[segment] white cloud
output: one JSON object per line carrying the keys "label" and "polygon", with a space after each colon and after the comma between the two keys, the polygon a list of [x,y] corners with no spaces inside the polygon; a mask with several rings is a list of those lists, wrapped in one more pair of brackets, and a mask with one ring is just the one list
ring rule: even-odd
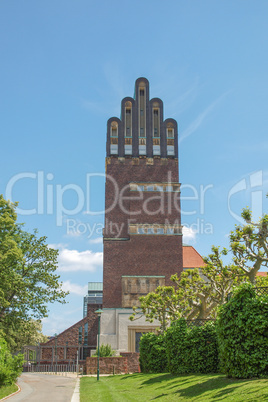
{"label": "white cloud", "polygon": [[183,236],[183,242],[185,243],[194,242],[196,239],[196,232],[191,228],[189,228],[185,226],[184,225],[182,230]]}
{"label": "white cloud", "polygon": [[62,285],[62,289],[69,292],[80,296],[84,296],[87,292],[87,285],[82,286],[77,284],[72,283],[68,280],[66,281],[64,281]]}
{"label": "white cloud", "polygon": [[52,243],[48,244],[49,249],[50,248],[57,249],[62,249],[68,246],[66,245],[68,244],[60,243]]}
{"label": "white cloud", "polygon": [[[71,326],[80,319],[82,318],[82,301],[81,303],[81,307],[74,309],[68,309],[63,310],[59,313],[51,313],[49,316],[42,319],[43,329],[43,333],[48,336],[52,336],[56,333],[58,334],[62,332]],[[75,315],[76,319],[73,318]]]}
{"label": "white cloud", "polygon": [[102,244],[103,240],[103,238],[101,237],[97,237],[97,238],[89,240],[90,243],[93,244]]}
{"label": "white cloud", "polygon": [[77,250],[71,250],[66,248],[62,248],[59,252],[58,262],[59,264],[59,271],[63,272],[82,271],[94,272],[97,270],[102,268],[103,260],[103,252],[95,252],[88,250],[80,252]]}

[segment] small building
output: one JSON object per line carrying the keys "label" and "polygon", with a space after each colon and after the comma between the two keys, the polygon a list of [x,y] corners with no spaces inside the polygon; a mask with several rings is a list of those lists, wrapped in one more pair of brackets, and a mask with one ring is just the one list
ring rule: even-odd
{"label": "small building", "polygon": [[88,282],[88,291],[87,295],[84,296],[83,301],[83,317],[84,319],[87,315],[88,305],[102,305],[103,297],[103,282]]}

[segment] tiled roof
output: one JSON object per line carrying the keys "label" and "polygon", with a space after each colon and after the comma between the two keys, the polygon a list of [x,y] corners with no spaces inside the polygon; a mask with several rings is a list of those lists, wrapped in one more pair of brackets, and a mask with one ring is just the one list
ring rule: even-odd
{"label": "tiled roof", "polygon": [[267,276],[267,272],[258,272],[256,276],[258,276],[262,277]]}
{"label": "tiled roof", "polygon": [[185,246],[187,245],[183,246],[183,268],[185,269],[190,268],[194,268],[204,266],[205,264],[200,254],[191,246]]}

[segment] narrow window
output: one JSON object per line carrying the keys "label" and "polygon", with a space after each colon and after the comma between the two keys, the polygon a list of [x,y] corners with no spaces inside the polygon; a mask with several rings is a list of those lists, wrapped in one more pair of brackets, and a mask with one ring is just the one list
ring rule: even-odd
{"label": "narrow window", "polygon": [[146,229],[142,227],[139,227],[138,230],[138,234],[146,234]]}
{"label": "narrow window", "polygon": [[174,128],[167,128],[167,138],[174,138]]}
{"label": "narrow window", "polygon": [[[153,105],[153,137],[156,138],[160,138],[160,121],[159,104],[156,102],[154,102]],[[155,150],[154,154],[158,154],[158,149],[155,149]]]}
{"label": "narrow window", "polygon": [[126,102],[125,109],[125,137],[131,137],[132,135],[132,112],[131,108],[132,106],[131,102]]}
{"label": "narrow window", "polygon": [[78,338],[78,343],[81,344],[82,344],[82,326],[79,327]]}
{"label": "narrow window", "polygon": [[154,186],[152,185],[147,185],[147,191],[154,191]]}
{"label": "narrow window", "polygon": [[132,145],[125,145],[125,155],[131,155],[132,153]]}
{"label": "narrow window", "polygon": [[118,126],[117,122],[112,122],[111,125],[111,129],[110,133],[111,137],[118,137]]}
{"label": "narrow window", "polygon": [[174,233],[174,228],[172,227],[168,227],[167,229],[167,233],[166,231],[167,235],[173,235]]}
{"label": "narrow window", "polygon": [[88,344],[88,323],[85,323],[84,328],[84,346],[87,346]]}
{"label": "narrow window", "polygon": [[174,146],[172,145],[167,145],[167,155],[174,156],[175,154]]}
{"label": "narrow window", "polygon": [[118,154],[118,145],[116,144],[111,144],[110,149],[110,153],[113,154]]}
{"label": "narrow window", "polygon": [[139,136],[146,136],[146,128],[145,130],[146,124],[146,106],[145,89],[145,85],[144,83],[140,83],[139,90],[138,95],[139,93],[139,100],[138,98],[139,106]]}
{"label": "narrow window", "polygon": [[118,153],[118,123],[115,121],[114,120],[111,124],[110,133],[111,138],[110,139],[110,153],[113,155],[117,155]]}

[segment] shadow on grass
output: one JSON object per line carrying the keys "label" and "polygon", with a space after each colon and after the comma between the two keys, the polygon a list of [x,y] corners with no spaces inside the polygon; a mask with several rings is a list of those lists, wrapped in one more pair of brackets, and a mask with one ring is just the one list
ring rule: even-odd
{"label": "shadow on grass", "polygon": [[120,380],[126,380],[139,378],[142,377],[140,376],[144,374],[141,373],[135,373],[131,374],[125,374],[121,376]]}
{"label": "shadow on grass", "polygon": [[129,379],[131,382],[132,378],[136,388],[142,392],[142,389],[148,386],[152,386],[158,395],[149,399],[154,400],[170,396],[194,400],[205,400],[205,398],[216,401],[226,400],[226,397],[230,396],[234,401],[237,396],[241,402],[243,399],[243,395],[253,395],[257,392],[258,399],[245,399],[248,400],[268,400],[268,386],[261,389],[260,384],[256,383],[261,379],[245,379],[243,380],[227,378],[223,375],[219,374],[199,374],[177,375],[173,375],[169,373],[165,373],[157,375],[153,374],[145,374],[137,373],[135,374],[122,376],[121,380]]}
{"label": "shadow on grass", "polygon": [[207,380],[202,382],[202,377],[200,377],[200,381],[184,389],[178,389],[175,393],[182,397],[190,398],[202,396],[204,393],[214,391],[213,396],[215,399],[216,397],[218,401],[220,397],[221,398],[225,399],[226,395],[234,392],[237,388],[241,388],[241,385],[250,383],[252,381],[240,380],[235,380],[229,379],[222,377],[217,376],[216,378],[211,378]]}
{"label": "shadow on grass", "polygon": [[166,374],[159,374],[159,376],[151,378],[142,382],[142,385],[149,385],[162,382],[162,381],[166,381],[175,379],[178,377],[168,373]]}

